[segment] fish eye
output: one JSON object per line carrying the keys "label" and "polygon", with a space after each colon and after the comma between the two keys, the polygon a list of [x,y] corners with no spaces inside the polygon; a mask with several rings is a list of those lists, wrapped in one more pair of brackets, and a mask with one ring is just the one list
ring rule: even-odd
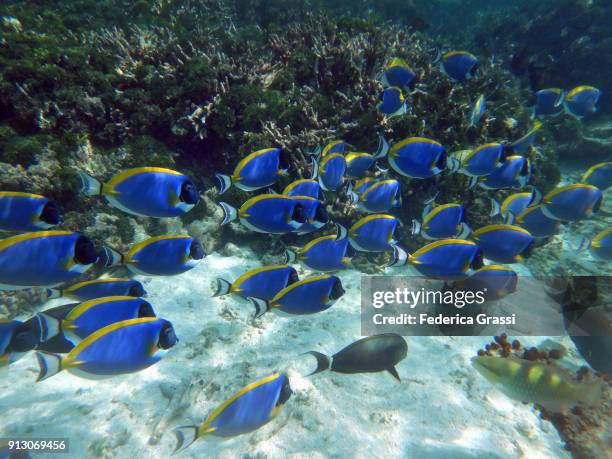
{"label": "fish eye", "polygon": [[325,208],[324,204],[319,204],[316,211],[315,218],[316,222],[327,223],[329,220],[329,215]]}
{"label": "fish eye", "polygon": [[529,160],[525,158],[522,165],[520,173],[520,175],[524,177],[529,175],[530,171],[530,165]]}
{"label": "fish eye", "polygon": [[285,378],[276,406],[278,406],[282,405],[287,402],[293,393],[288,378]]}
{"label": "fish eye", "polygon": [[39,333],[36,319],[31,319],[22,324],[18,327],[15,330],[6,351],[15,352],[26,352],[34,349],[39,344],[37,337]]}
{"label": "fish eye", "polygon": [[279,156],[279,169],[284,170],[288,170],[291,168],[290,157],[289,153],[283,150],[281,150]]}
{"label": "fish eye", "polygon": [[304,208],[300,203],[296,204],[293,210],[292,216],[292,220],[298,223],[305,223],[307,219],[306,213]]}
{"label": "fish eye", "polygon": [[143,300],[139,308],[138,316],[139,318],[146,317],[156,317],[156,315],[151,305],[147,302]]}
{"label": "fish eye", "polygon": [[53,225],[57,225],[61,223],[60,212],[59,214],[59,209],[55,203],[49,200],[44,206],[41,212],[40,220],[48,224]]}
{"label": "fish eye", "polygon": [[172,347],[179,341],[177,336],[176,336],[175,332],[171,323],[166,321],[160,333],[158,346],[162,349],[168,349]]}
{"label": "fish eye", "polygon": [[137,283],[130,287],[130,288],[128,292],[128,296],[137,297],[141,297],[146,295],[146,292],[140,282],[137,282]]}
{"label": "fish eye", "polygon": [[199,260],[203,259],[206,255],[204,250],[201,244],[197,239],[193,239],[190,248],[190,257],[194,260]]}
{"label": "fish eye", "polygon": [[295,283],[299,281],[299,279],[297,271],[293,268],[292,267],[287,285],[287,286]]}
{"label": "fish eye", "polygon": [[87,265],[95,263],[98,259],[98,255],[93,243],[90,239],[82,235],[80,235],[75,244],[74,254],[74,259],[78,264]]}
{"label": "fish eye", "polygon": [[340,298],[345,292],[345,291],[339,278],[336,277],[335,280],[332,290],[332,294],[331,295],[332,299],[336,300]]}
{"label": "fish eye", "polygon": [[447,154],[445,150],[443,150],[438,159],[436,163],[437,168],[443,170],[446,168],[447,162]]}
{"label": "fish eye", "polygon": [[185,203],[194,205],[199,202],[199,194],[197,189],[195,185],[192,181],[188,180],[183,183],[181,190],[180,200]]}
{"label": "fish eye", "polygon": [[473,259],[471,266],[474,270],[478,270],[484,266],[484,257],[482,249],[479,246],[476,254]]}

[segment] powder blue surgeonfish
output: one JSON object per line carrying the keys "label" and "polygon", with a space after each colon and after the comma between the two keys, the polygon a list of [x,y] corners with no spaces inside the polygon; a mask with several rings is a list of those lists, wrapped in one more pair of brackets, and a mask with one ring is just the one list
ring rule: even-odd
{"label": "powder blue surgeonfish", "polygon": [[578,251],[588,250],[597,259],[607,261],[612,261],[612,228],[608,228],[598,233],[591,241],[587,238],[583,238],[579,247]]}
{"label": "powder blue surgeonfish", "polygon": [[541,89],[535,93],[535,104],[533,110],[533,117],[541,118],[547,116],[555,116],[563,112],[563,105],[565,94],[563,90],[558,88]]}
{"label": "powder blue surgeonfish", "polygon": [[49,298],[58,298],[62,297],[82,301],[111,296],[122,296],[141,297],[146,296],[146,292],[143,286],[138,280],[123,278],[104,278],[81,282],[65,287],[57,289],[49,289],[47,292]]}
{"label": "powder blue surgeonfish", "polygon": [[508,152],[505,146],[499,143],[489,143],[480,146],[472,150],[466,150],[455,153],[454,152],[450,162],[450,168],[452,172],[457,171],[465,175],[473,177],[479,177],[488,175],[492,173],[503,164]]}
{"label": "powder blue surgeonfish", "polygon": [[314,155],[312,158],[312,179],[318,179],[319,182],[323,190],[327,191],[331,190],[332,191],[338,190],[344,184],[345,174],[347,166],[345,158],[342,153],[330,153],[317,159]]}
{"label": "powder blue surgeonfish", "polygon": [[40,343],[40,328],[37,319],[29,320],[25,322],[14,320],[0,319],[0,369],[7,366],[22,357],[25,353],[34,349]]}
{"label": "powder blue surgeonfish", "polygon": [[482,249],[485,257],[496,262],[503,263],[516,263],[529,256],[534,246],[535,238],[526,229],[512,225],[499,225],[495,224],[480,228],[472,233],[471,239],[479,245]]}
{"label": "powder blue surgeonfish", "polygon": [[159,276],[170,276],[180,274],[194,268],[206,255],[200,242],[195,238],[185,235],[165,235],[151,238],[133,245],[125,256],[110,249],[106,249],[112,254],[108,257],[112,260],[108,264],[113,266],[120,265],[125,266],[135,274]]}
{"label": "powder blue surgeonfish", "polygon": [[243,191],[252,191],[270,186],[277,182],[280,177],[286,174],[289,168],[289,160],[288,155],[279,148],[267,148],[253,152],[239,162],[232,175],[216,174],[218,184],[219,194],[222,194],[230,188],[232,184]]}
{"label": "powder blue surgeonfish", "polygon": [[515,221],[516,217],[529,207],[539,204],[542,198],[541,194],[534,188],[531,192],[523,192],[515,193],[510,195],[502,201],[501,206],[495,199],[491,198],[491,209],[490,216],[500,215],[504,219],[507,224],[511,224]]}
{"label": "powder blue surgeonfish", "polygon": [[320,185],[318,181],[313,179],[301,179],[293,182],[286,186],[282,193],[283,195],[290,196],[306,196],[311,197],[315,199],[324,200],[324,195]]}
{"label": "powder blue surgeonfish", "polygon": [[458,287],[464,291],[475,292],[483,292],[485,301],[489,302],[501,299],[516,291],[518,283],[518,275],[512,268],[502,265],[488,265],[482,267],[474,272],[467,278],[459,283]]}
{"label": "powder blue surgeonfish", "polygon": [[98,254],[91,240],[81,234],[68,231],[47,231],[28,233],[7,238],[0,241],[0,289],[22,289],[30,287],[52,287],[73,280],[88,270],[92,265],[98,261]]}
{"label": "powder blue surgeonfish", "polygon": [[337,153],[344,154],[346,149],[349,145],[345,142],[341,140],[334,140],[323,146],[323,147],[319,146],[313,151],[309,154],[318,158],[322,158],[330,154]]}
{"label": "powder blue surgeonfish", "polygon": [[487,176],[483,177],[472,177],[470,188],[477,183],[481,188],[494,190],[505,189],[520,189],[524,188],[531,178],[531,165],[528,158],[518,155],[514,155],[506,158],[504,163]]}
{"label": "powder blue surgeonfish", "polygon": [[327,310],[345,293],[339,278],[332,275],[319,275],[300,280],[290,285],[281,291],[270,300],[265,300],[260,298],[248,297],[255,308],[255,317],[259,317],[269,310],[277,310],[287,314],[296,315],[306,315],[313,314]]}
{"label": "powder blue surgeonfish", "polygon": [[242,225],[251,230],[259,233],[282,234],[288,233],[299,229],[307,220],[306,212],[303,205],[293,197],[284,195],[270,194],[265,194],[254,197],[246,201],[238,210],[226,203],[222,202],[218,203],[223,208],[224,218],[221,224],[224,225],[238,219]]}
{"label": "powder blue surgeonfish", "polygon": [[21,232],[45,230],[61,223],[61,219],[59,210],[56,204],[43,196],[28,193],[16,192],[0,192],[0,231],[10,231]]}
{"label": "powder blue surgeonfish", "polygon": [[565,221],[578,221],[586,219],[599,211],[601,207],[603,199],[603,195],[602,191],[593,185],[579,184],[573,184],[554,189],[545,196],[542,201],[543,206],[542,209],[543,213],[550,218]]}
{"label": "powder blue surgeonfish", "polygon": [[401,89],[393,86],[384,89],[381,94],[380,97],[381,102],[377,106],[378,110],[388,117],[400,116],[406,114],[408,111],[408,102],[404,96]]}
{"label": "powder blue surgeonfish", "polygon": [[483,267],[483,251],[475,242],[461,239],[443,239],[429,244],[419,249],[410,255],[399,246],[394,247],[394,255],[389,267],[396,267],[408,265],[412,266],[423,275],[431,278],[448,280],[466,278],[472,271]]}
{"label": "powder blue surgeonfish", "polygon": [[77,173],[81,183],[81,191],[90,196],[104,196],[110,205],[131,215],[161,218],[177,217],[188,212],[199,202],[199,192],[190,178],[181,173],[169,169],[154,167],[141,167],[123,171],[104,184],[89,175],[82,172]]}
{"label": "powder blue surgeonfish", "polygon": [[578,86],[567,93],[565,97],[565,108],[566,112],[577,118],[581,118],[597,112],[598,108],[597,105],[602,94],[600,90],[591,86]]}
{"label": "powder blue surgeonfish", "polygon": [[453,204],[435,205],[435,202],[427,205],[423,212],[422,223],[418,222],[417,220],[413,220],[412,234],[419,234],[424,238],[429,240],[440,239],[464,239],[469,235],[470,229],[464,221],[464,207],[459,204]]}
{"label": "powder blue surgeonfish", "polygon": [[[61,306],[43,311],[38,314],[41,326],[41,341],[44,343],[60,336],[75,345],[95,332],[105,327],[117,322],[145,317],[156,317],[155,312],[150,304],[143,299],[123,296],[114,296],[95,299],[73,305]],[[53,352],[65,352],[39,346],[38,349]]]}
{"label": "powder blue surgeonfish", "polygon": [[553,236],[559,232],[561,222],[558,220],[552,219],[544,214],[542,210],[542,205],[540,204],[534,206],[528,207],[516,216],[513,223],[527,230],[533,237],[540,238],[545,238]]}
{"label": "powder blue surgeonfish", "polygon": [[391,62],[385,67],[381,80],[382,84],[386,87],[397,87],[403,90],[408,90],[413,86],[416,79],[416,75],[410,68],[405,60],[400,58],[393,58]]}
{"label": "powder blue surgeonfish", "polygon": [[319,200],[306,196],[296,196],[292,198],[304,207],[306,219],[305,223],[295,230],[299,235],[307,234],[318,230],[325,226],[330,220],[330,218],[324,204]]}
{"label": "powder blue surgeonfish", "polygon": [[396,242],[394,238],[394,234],[399,225],[399,221],[396,217],[386,214],[373,214],[362,218],[353,225],[349,230],[348,235],[351,246],[357,251],[374,252],[388,251],[392,250]]}
{"label": "powder blue surgeonfish", "polygon": [[362,178],[371,167],[375,164],[377,160],[386,156],[389,150],[389,145],[387,141],[383,136],[379,136],[379,144],[376,153],[372,154],[364,152],[350,152],[345,155],[346,165],[347,163],[346,176],[350,178]]}
{"label": "powder blue surgeonfish", "polygon": [[[285,253],[287,263],[294,263],[298,261],[314,271],[331,272],[344,269],[350,266],[350,261],[353,255],[353,250],[349,243],[347,229],[336,223],[337,230],[337,234],[330,235],[317,238],[311,241],[301,248],[294,251],[287,249]],[[257,297],[266,298],[260,295],[250,295]]]}
{"label": "powder blue surgeonfish", "polygon": [[517,140],[509,144],[507,147],[513,154],[518,155],[523,155],[527,153],[535,140],[536,135],[542,127],[542,122],[536,119],[532,128],[529,132]]}
{"label": "powder blue surgeonfish", "polygon": [[355,207],[360,210],[371,213],[376,213],[385,212],[395,207],[401,207],[402,203],[400,183],[394,179],[383,179],[372,184],[360,193],[356,193],[350,189],[349,194]]}
{"label": "powder blue surgeonfish", "polygon": [[234,294],[246,299],[249,297],[255,297],[270,300],[279,292],[283,289],[299,280],[297,272],[293,267],[286,265],[274,265],[253,269],[243,274],[232,283],[224,279],[220,278],[216,278],[217,286],[214,296],[221,296],[229,294]]}
{"label": "powder blue surgeonfish", "polygon": [[246,386],[223,403],[199,426],[194,425],[178,427],[175,431],[177,442],[175,453],[185,449],[198,439],[206,435],[211,435],[221,437],[231,437],[252,432],[266,424],[276,416],[283,405],[290,399],[292,392],[287,376],[276,373]]}
{"label": "powder blue surgeonfish", "polygon": [[390,165],[395,171],[404,176],[414,178],[429,178],[442,172],[447,166],[447,155],[444,147],[439,143],[430,139],[418,137],[411,137],[403,140],[393,145],[389,150],[388,159]]}
{"label": "powder blue surgeonfish", "polygon": [[583,175],[580,182],[583,183],[595,186],[603,191],[609,188],[612,184],[612,162],[603,162],[595,165],[588,169]]}
{"label": "powder blue surgeonfish", "polygon": [[441,71],[453,80],[461,83],[474,76],[478,68],[478,59],[470,53],[466,51],[451,51],[453,52],[448,52],[441,56],[440,65]]}
{"label": "powder blue surgeonfish", "polygon": [[470,114],[469,123],[468,127],[476,127],[484,114],[486,106],[486,97],[484,94],[479,96],[474,105]]}
{"label": "powder blue surgeonfish", "polygon": [[118,322],[103,328],[97,331],[82,341],[65,356],[41,352],[36,353],[40,369],[37,382],[47,379],[64,370],[74,375],[88,379],[101,379],[123,374],[138,372],[158,362],[166,352],[178,342],[173,326],[169,321],[160,318],[146,317]]}

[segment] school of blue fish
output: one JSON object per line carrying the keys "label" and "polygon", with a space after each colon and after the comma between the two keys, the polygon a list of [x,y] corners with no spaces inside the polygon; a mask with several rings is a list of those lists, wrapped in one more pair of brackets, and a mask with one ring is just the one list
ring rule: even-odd
{"label": "school of blue fish", "polygon": [[[498,299],[515,291],[518,277],[510,265],[520,262],[559,231],[561,225],[595,217],[602,205],[603,193],[612,183],[612,162],[595,164],[582,174],[580,182],[556,188],[545,195],[529,185],[533,169],[528,155],[546,118],[564,112],[581,119],[595,112],[602,92],[592,86],[580,86],[567,92],[557,87],[534,93],[534,124],[519,140],[504,139],[452,153],[434,138],[410,137],[391,143],[381,135],[375,152],[362,151],[339,139],[311,151],[311,176],[294,180],[278,194],[273,188],[291,175],[292,154],[274,146],[256,151],[242,159],[231,174],[216,174],[218,196],[234,187],[244,192],[259,192],[236,206],[220,201],[224,225],[234,221],[254,232],[277,235],[292,233],[307,235],[329,228],[334,230],[312,238],[300,247],[286,247],[285,264],[258,267],[233,280],[218,278],[213,296],[235,295],[250,302],[255,317],[281,314],[287,316],[325,313],[345,294],[337,271],[353,268],[352,257],[361,252],[387,252],[393,256],[388,268],[412,268],[425,277],[460,280],[467,286],[488,285],[489,300]],[[0,320],[0,367],[6,367],[33,350],[39,363],[38,382],[64,371],[81,378],[96,379],[137,372],[156,364],[180,341],[174,323],[157,315],[142,284],[136,279],[107,277],[81,279],[94,267],[108,269],[121,265],[134,275],[175,276],[192,269],[206,257],[201,241],[187,235],[173,234],[154,237],[133,245],[126,253],[95,245],[86,235],[61,229],[61,206],[40,195],[0,190],[0,230],[13,233],[0,241],[0,289],[13,290],[45,286],[50,298],[64,298],[72,303],[42,311],[25,321]],[[108,205],[135,217],[172,218],[187,213],[200,202],[200,193],[191,179],[180,172],[157,167],[142,167],[122,171],[104,183],[83,171],[78,174],[84,196],[105,201]],[[271,421],[293,394],[288,376],[276,372],[243,388],[214,410],[202,424],[177,428],[178,452],[205,435],[229,437],[251,432]],[[400,245],[403,207],[414,205],[406,199],[405,182],[452,174],[464,175],[466,187],[487,190],[514,190],[501,203],[491,197],[490,224],[473,230],[465,221],[466,208],[459,202],[437,203],[434,197],[424,204],[421,220],[413,219],[411,236],[423,241],[422,247],[410,254]],[[395,365],[407,356],[407,344],[401,336],[385,334],[361,339],[331,357],[311,350],[318,363],[316,373],[325,370],[350,373],[387,371],[399,380]],[[404,59],[394,57],[379,76],[383,87],[378,108],[386,117],[404,116],[411,112],[409,98],[419,76]],[[478,73],[478,58],[467,51],[451,51],[438,55],[441,71],[457,85]],[[612,260],[612,227],[583,240],[578,250],[588,250],[596,259]],[[360,216],[350,227],[332,221],[327,204],[343,196]],[[471,129],[486,120],[487,94],[477,95],[467,116]],[[300,280],[294,265],[299,263],[316,273]]]}

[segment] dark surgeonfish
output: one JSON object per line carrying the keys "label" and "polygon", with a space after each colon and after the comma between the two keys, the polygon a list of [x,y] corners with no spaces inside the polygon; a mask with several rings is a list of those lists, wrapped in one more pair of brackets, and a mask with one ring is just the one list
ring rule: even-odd
{"label": "dark surgeonfish", "polygon": [[270,300],[283,289],[299,280],[297,272],[293,267],[286,265],[273,265],[253,269],[243,274],[232,283],[224,279],[220,278],[216,278],[216,290],[212,297],[227,295],[231,293],[239,296],[245,299],[252,297],[261,298],[265,300]]}
{"label": "dark surgeonfish", "polygon": [[293,393],[288,378],[283,374],[276,373],[250,384],[232,396],[213,411],[211,415],[199,426],[195,425],[183,426],[176,429],[177,444],[175,453],[185,449],[198,439],[206,435],[211,435],[219,437],[232,437],[252,432],[258,429],[273,419],[279,412],[281,408],[290,398]]}
{"label": "dark surgeonfish", "polygon": [[40,369],[37,382],[51,377],[63,370],[80,377],[88,379],[98,379],[107,378],[117,375],[138,372],[158,362],[168,349],[172,348],[178,341],[173,326],[169,321],[160,318],[146,317],[118,322],[97,331],[81,342],[65,356],[42,352],[36,354]]}
{"label": "dark surgeonfish", "polygon": [[317,361],[317,368],[310,374],[312,375],[327,370],[345,374],[364,373],[371,373],[387,371],[400,382],[400,378],[395,366],[406,357],[408,348],[405,340],[399,334],[387,333],[366,337],[354,342],[330,357],[316,351],[310,351],[306,353],[315,357]]}
{"label": "dark surgeonfish", "polygon": [[186,213],[198,203],[200,198],[198,191],[191,179],[183,174],[169,169],[154,167],[141,167],[123,171],[104,184],[85,173],[79,171],[78,176],[81,181],[81,191],[90,196],[104,196],[110,205],[131,215],[164,218],[176,217]]}
{"label": "dark surgeonfish", "polygon": [[81,234],[68,231],[45,231],[28,233],[10,237],[0,241],[0,290],[4,289],[13,290],[34,287],[54,287],[60,284],[71,281],[91,268],[99,259],[98,254],[91,240]]}
{"label": "dark surgeonfish", "polygon": [[252,191],[270,186],[277,182],[280,177],[286,174],[289,168],[289,160],[288,155],[279,148],[267,148],[253,152],[239,162],[231,176],[222,174],[216,174],[216,177],[219,182],[218,186],[219,194],[223,194],[233,185],[244,191]]}
{"label": "dark surgeonfish", "polygon": [[0,191],[0,231],[7,231],[24,232],[45,230],[61,223],[61,219],[58,207],[55,203],[43,196],[28,193],[16,192],[4,192]]}

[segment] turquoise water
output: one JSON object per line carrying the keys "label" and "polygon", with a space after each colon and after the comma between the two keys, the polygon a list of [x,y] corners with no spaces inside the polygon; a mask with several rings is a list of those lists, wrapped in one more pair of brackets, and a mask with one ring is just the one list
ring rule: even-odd
{"label": "turquoise water", "polygon": [[[115,1],[6,1],[0,8],[0,409],[0,457],[207,457],[235,458],[364,457],[423,458],[604,457],[610,443],[610,324],[609,320],[611,137],[609,37],[608,2],[437,2]],[[483,329],[427,326],[364,333],[372,311],[378,313],[509,316],[517,314],[517,324]],[[425,278],[428,291],[454,293],[446,308],[425,301],[378,306],[362,279],[372,275],[386,276],[385,292]],[[456,300],[469,294],[488,298],[464,307]],[[556,326],[558,336],[541,336],[544,324]],[[532,293],[532,276],[543,280],[541,291]]]}

